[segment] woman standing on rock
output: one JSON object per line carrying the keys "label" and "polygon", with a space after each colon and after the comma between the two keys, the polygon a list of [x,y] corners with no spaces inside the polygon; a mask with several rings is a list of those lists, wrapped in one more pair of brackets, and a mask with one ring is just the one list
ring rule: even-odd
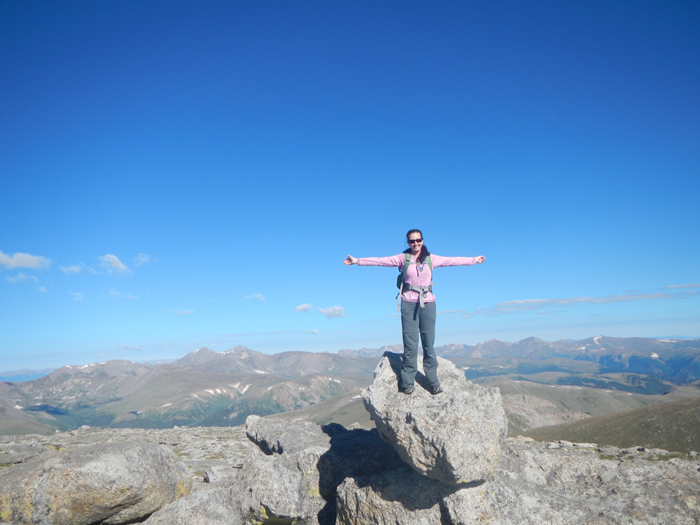
{"label": "woman standing on rock", "polygon": [[399,267],[401,273],[400,284],[401,304],[400,309],[401,313],[404,353],[399,388],[401,392],[411,395],[414,391],[415,376],[417,371],[417,353],[419,334],[423,350],[423,366],[431,394],[436,395],[443,391],[437,376],[437,360],[434,349],[436,311],[435,298],[432,292],[432,268],[437,267],[481,264],[486,258],[482,256],[474,257],[444,257],[430,254],[423,242],[422,232],[417,229],[411,229],[406,236],[409,248],[401,254],[389,257],[369,258],[356,258],[350,255],[343,261],[346,265]]}

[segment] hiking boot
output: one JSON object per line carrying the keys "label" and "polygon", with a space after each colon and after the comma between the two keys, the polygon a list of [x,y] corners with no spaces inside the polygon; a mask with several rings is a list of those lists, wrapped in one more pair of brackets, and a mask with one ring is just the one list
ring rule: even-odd
{"label": "hiking boot", "polygon": [[444,392],[440,384],[435,386],[430,388],[430,390],[429,390],[432,395],[436,395]]}
{"label": "hiking boot", "polygon": [[410,395],[414,393],[414,387],[409,387],[411,386],[403,388],[400,391],[405,394],[408,395]]}

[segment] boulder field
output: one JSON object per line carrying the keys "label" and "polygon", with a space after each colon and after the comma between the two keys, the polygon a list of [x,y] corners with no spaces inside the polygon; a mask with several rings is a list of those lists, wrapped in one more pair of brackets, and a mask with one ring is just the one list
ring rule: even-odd
{"label": "boulder field", "polygon": [[[434,397],[427,392],[423,375],[419,372],[413,396],[399,393],[397,383],[400,355],[387,352],[377,367],[373,384],[361,394],[377,428],[370,430],[298,421],[272,421],[250,415],[246,421],[247,457],[234,465],[227,458],[206,466],[201,456],[199,477],[208,483],[194,483],[161,430],[156,444],[135,440],[72,445],[60,450],[18,442],[0,446],[0,500],[0,522],[20,524],[109,524],[144,523],[152,525],[320,524],[462,525],[488,523],[496,525],[553,524],[700,524],[700,463],[697,457],[635,447],[626,449],[568,442],[540,443],[528,438],[506,438],[506,419],[498,390],[470,383],[450,362],[439,358],[438,376],[445,392]],[[208,446],[227,448],[215,439],[216,429],[208,429],[207,439],[189,444],[191,449],[203,451]],[[203,429],[176,429],[180,440],[190,432],[204,434]]]}

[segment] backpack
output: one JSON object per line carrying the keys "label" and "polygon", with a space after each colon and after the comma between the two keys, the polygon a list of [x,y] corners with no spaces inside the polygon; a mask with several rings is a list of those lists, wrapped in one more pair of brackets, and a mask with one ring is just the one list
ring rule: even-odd
{"label": "backpack", "polygon": [[[403,286],[405,275],[409,266],[411,258],[411,254],[404,252],[405,258],[403,268],[399,268],[399,275],[397,276],[396,285],[399,290],[399,296],[403,290]],[[430,255],[428,255],[425,260],[423,264],[427,263],[431,271],[431,286],[432,284],[432,277],[433,267]]]}

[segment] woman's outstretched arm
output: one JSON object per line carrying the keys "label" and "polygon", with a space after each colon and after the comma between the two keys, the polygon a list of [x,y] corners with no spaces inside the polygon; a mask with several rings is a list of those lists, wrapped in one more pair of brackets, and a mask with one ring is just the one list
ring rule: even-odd
{"label": "woman's outstretched arm", "polygon": [[404,254],[386,257],[356,258],[350,255],[349,255],[343,260],[343,264],[350,265],[356,264],[360,266],[375,266],[394,267],[398,267],[402,265],[404,260]]}
{"label": "woman's outstretched arm", "polygon": [[470,257],[447,257],[431,254],[431,258],[433,262],[433,267],[456,266],[469,265],[480,264],[484,262],[485,258],[484,256]]}

